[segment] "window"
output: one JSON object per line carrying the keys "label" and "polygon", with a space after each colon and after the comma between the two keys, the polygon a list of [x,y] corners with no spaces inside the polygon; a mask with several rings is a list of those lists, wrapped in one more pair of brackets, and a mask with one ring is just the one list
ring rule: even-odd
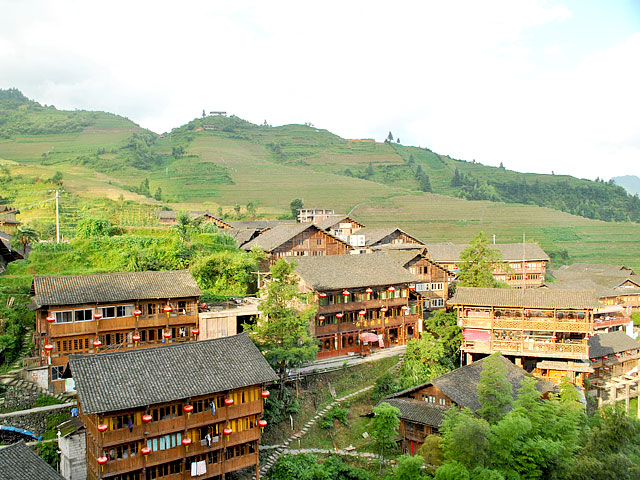
{"label": "window", "polygon": [[154,304],[147,304],[147,314],[150,315],[154,315],[156,312],[156,305]]}
{"label": "window", "polygon": [[186,314],[186,301],[179,301],[178,304],[178,310],[179,314]]}
{"label": "window", "polygon": [[132,316],[133,312],[133,305],[120,305],[116,307],[116,313],[117,317],[125,317]]}
{"label": "window", "polygon": [[431,290],[435,291],[439,290],[443,290],[443,283],[432,283],[431,286]]}
{"label": "window", "polygon": [[62,379],[62,377],[64,370],[64,366],[52,366],[51,369],[51,380],[53,381]]}
{"label": "window", "polygon": [[74,321],[78,322],[83,321],[87,321],[92,320],[93,310],[91,309],[84,309],[80,310],[75,310],[74,315]]}
{"label": "window", "polygon": [[60,311],[58,312],[54,312],[54,315],[56,319],[55,323],[68,323],[72,322],[72,312],[70,311]]}
{"label": "window", "polygon": [[431,302],[431,307],[440,307],[444,306],[444,299],[440,298],[436,298],[438,299],[432,299]]}
{"label": "window", "polygon": [[103,318],[115,318],[116,314],[116,312],[115,307],[111,306],[112,307],[102,307],[100,308]]}
{"label": "window", "polygon": [[439,405],[444,406],[446,406],[446,399],[444,398],[439,398],[438,401]]}

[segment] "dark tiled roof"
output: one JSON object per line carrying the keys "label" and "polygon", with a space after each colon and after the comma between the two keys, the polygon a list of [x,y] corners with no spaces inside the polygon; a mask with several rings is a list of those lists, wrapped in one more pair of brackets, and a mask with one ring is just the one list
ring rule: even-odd
{"label": "dark tiled roof", "polygon": [[238,388],[275,381],[277,376],[247,334],[243,333],[235,336],[112,353],[85,355],[71,355],[69,364],[75,380],[80,404],[84,413],[101,413],[139,407],[216,393]]}
{"label": "dark tiled roof", "polygon": [[236,228],[232,228],[224,231],[223,233],[232,237],[235,241],[239,249],[244,245],[258,236],[261,230],[257,229],[243,228],[242,229]]}
{"label": "dark tiled roof", "polygon": [[160,219],[167,219],[171,220],[176,218],[176,212],[171,210],[161,210],[155,212],[157,218]]}
{"label": "dark tiled roof", "polygon": [[407,400],[400,398],[388,398],[383,400],[401,411],[400,419],[435,427],[440,427],[442,423],[444,413],[449,407],[439,406],[413,400]]}
{"label": "dark tiled roof", "polygon": [[592,358],[599,358],[603,356],[617,353],[629,350],[639,349],[640,345],[637,340],[635,340],[622,331],[617,331],[615,332],[605,333],[594,335],[589,338],[589,356]]}
{"label": "dark tiled roof", "polygon": [[[599,297],[616,296],[626,294],[640,294],[640,276],[636,275],[631,269],[622,265],[603,265],[581,264],[575,264],[568,266],[564,266],[551,272],[556,281],[544,283],[549,289],[570,289],[583,288],[594,289]],[[626,287],[620,287],[627,281],[638,286]]]}
{"label": "dark tiled roof", "polygon": [[634,272],[631,268],[624,265],[612,264],[598,264],[576,263],[571,265],[563,266],[554,271],[554,275],[565,272],[572,275],[575,274],[597,274],[609,276],[624,276],[633,275]]}
{"label": "dark tiled roof", "polygon": [[22,442],[18,442],[5,448],[0,448],[0,480],[64,480],[64,477],[60,475],[30,448]]}
{"label": "dark tiled roof", "polygon": [[[435,262],[461,262],[460,253],[470,245],[462,244],[443,243],[441,244],[426,244],[427,250]],[[502,256],[502,260],[507,262],[514,261],[522,261],[523,257],[523,245],[520,243],[512,244],[498,244],[489,246],[499,251]],[[549,261],[550,259],[537,243],[525,243],[524,256],[526,261]]]}
{"label": "dark tiled roof", "polygon": [[355,220],[346,215],[339,216],[334,216],[330,217],[320,222],[315,223],[319,228],[323,230],[327,230],[337,224],[342,223],[352,222],[358,225],[361,225],[363,229],[365,227],[362,223]]}
{"label": "dark tiled roof", "polygon": [[310,257],[294,257],[286,260],[296,262],[295,271],[307,284],[317,291],[334,290],[339,289],[404,284],[417,282],[417,278],[404,269],[391,255],[376,253],[378,254],[344,255],[337,255]]}
{"label": "dark tiled roof", "polygon": [[227,222],[234,228],[242,229],[249,228],[253,228],[257,229],[262,230],[273,228],[280,225],[295,225],[298,223],[294,220],[255,220],[251,221],[237,221]]}
{"label": "dark tiled roof", "polygon": [[[400,398],[410,393],[433,384],[456,404],[461,407],[466,407],[474,411],[481,407],[478,399],[477,388],[486,358],[462,367],[434,379],[432,381],[392,395],[391,398]],[[500,355],[501,361],[506,369],[506,377],[513,387],[513,398],[516,399],[518,390],[521,386],[522,380],[526,377],[536,378]],[[536,388],[541,394],[554,390],[555,385],[542,379],[537,379]]]}
{"label": "dark tiled roof", "polygon": [[345,243],[344,241],[326,232],[319,229],[315,224],[306,223],[291,225],[279,225],[261,234],[249,242],[243,245],[242,249],[249,250],[254,247],[258,247],[262,248],[267,252],[271,252],[293,238],[309,229],[320,231],[324,234],[330,236],[340,242]]}
{"label": "dark tiled roof", "polygon": [[455,295],[446,303],[453,305],[515,307],[548,308],[567,308],[572,309],[597,308],[603,306],[598,302],[595,290],[560,290],[538,289],[511,289],[491,288],[457,287]]}
{"label": "dark tiled roof", "polygon": [[366,227],[357,230],[353,232],[353,235],[365,235],[365,242],[366,246],[372,246],[383,240],[386,237],[396,232],[398,232],[406,235],[412,239],[418,244],[422,244],[419,240],[400,229],[392,227],[390,228],[372,228]]}
{"label": "dark tiled roof", "polygon": [[176,270],[174,271],[158,271],[130,272],[64,276],[34,276],[32,289],[35,296],[34,302],[40,306],[51,305],[65,305],[112,302],[131,300],[170,298],[198,297],[203,294],[188,270]]}

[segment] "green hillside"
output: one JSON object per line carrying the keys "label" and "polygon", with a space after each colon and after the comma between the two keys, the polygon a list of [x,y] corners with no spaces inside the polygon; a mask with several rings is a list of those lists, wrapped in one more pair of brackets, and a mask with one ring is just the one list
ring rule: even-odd
{"label": "green hillside", "polygon": [[[0,160],[5,172],[0,174],[0,201],[23,207],[51,197],[54,184],[46,182],[62,171],[65,194],[61,204],[64,211],[63,231],[70,236],[78,219],[102,214],[116,223],[145,226],[154,224],[152,210],[165,206],[172,209],[219,209],[231,219],[250,202],[262,218],[273,218],[288,213],[291,200],[301,198],[307,207],[322,207],[349,212],[369,226],[397,225],[426,241],[467,241],[479,230],[496,235],[499,242],[520,241],[523,233],[553,253],[566,249],[571,261],[618,262],[640,266],[640,224],[627,221],[636,218],[637,197],[628,196],[621,187],[564,176],[527,174],[449,158],[426,149],[372,141],[343,139],[325,130],[305,125],[269,126],[252,124],[236,117],[200,117],[161,136],[146,130],[124,118],[100,112],[65,112],[33,103],[14,90],[0,96],[0,118],[24,118],[18,129],[13,122],[3,121],[5,135],[0,140]],[[50,222],[53,214],[51,203],[22,211],[21,221]],[[30,132],[39,125],[48,125],[41,134]],[[592,220],[584,217],[591,216],[619,222]],[[560,211],[583,213],[580,217]]]}

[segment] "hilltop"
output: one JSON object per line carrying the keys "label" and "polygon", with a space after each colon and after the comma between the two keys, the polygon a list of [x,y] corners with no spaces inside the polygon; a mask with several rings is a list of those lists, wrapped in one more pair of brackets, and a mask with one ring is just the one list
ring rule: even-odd
{"label": "hilltop", "polygon": [[[628,221],[640,219],[640,201],[614,184],[577,179],[569,176],[526,174],[455,159],[421,148],[406,146],[391,141],[382,143],[371,140],[349,140],[310,125],[259,126],[236,117],[210,116],[198,118],[161,136],[144,129],[124,117],[101,112],[62,111],[35,103],[13,89],[0,94],[0,161],[14,178],[3,190],[4,202],[24,206],[43,200],[52,187],[38,182],[61,172],[69,200],[73,216],[63,229],[72,227],[77,218],[104,210],[113,221],[139,225],[152,224],[152,211],[159,208],[209,210],[232,217],[249,203],[256,207],[258,216],[269,218],[288,215],[290,201],[300,197],[308,207],[325,207],[349,213],[370,226],[400,226],[423,240],[465,242],[480,230],[497,235],[499,242],[521,241],[523,232],[553,254],[567,252],[573,260],[633,263],[640,255],[638,241],[640,225]],[[50,218],[51,210],[23,211],[22,220]]]}

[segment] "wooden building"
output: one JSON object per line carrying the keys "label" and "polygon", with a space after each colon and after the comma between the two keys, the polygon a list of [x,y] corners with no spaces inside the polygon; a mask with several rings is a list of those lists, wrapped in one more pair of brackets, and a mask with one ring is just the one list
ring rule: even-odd
{"label": "wooden building", "polygon": [[346,242],[320,229],[316,225],[309,223],[302,224],[279,225],[267,230],[242,246],[243,249],[248,251],[255,247],[261,248],[269,255],[269,263],[272,264],[279,258],[309,256],[320,256],[341,255],[348,252],[349,246]]}
{"label": "wooden building", "polygon": [[378,248],[383,246],[422,245],[422,242],[400,229],[395,227],[389,228],[373,228],[365,227],[354,231],[349,238],[350,243],[354,249],[354,253],[369,253]]}
{"label": "wooden building", "polygon": [[[556,281],[545,283],[544,287],[552,289],[594,289],[601,303],[606,306],[622,308],[617,311],[624,311],[625,317],[630,317],[632,312],[640,311],[640,277],[629,267],[623,265],[591,264],[578,263],[567,266],[563,266],[551,272]],[[632,334],[632,327],[628,328],[628,320],[625,325],[628,334]],[[617,326],[622,324],[613,322],[610,326]]]}
{"label": "wooden building", "polygon": [[[34,334],[35,363],[49,366],[49,388],[55,392],[66,391],[64,374],[70,353],[90,354],[156,346],[166,343],[184,342],[196,339],[198,330],[198,299],[202,293],[188,270],[175,271],[142,272],[63,276],[35,276],[32,285],[32,299],[36,309],[36,326]],[[70,381],[67,389],[73,390],[73,385]]]}
{"label": "wooden building", "polygon": [[5,269],[8,264],[9,263],[19,259],[24,259],[23,255],[17,251],[13,250],[11,246],[11,236],[5,233],[0,232],[0,273],[2,273]]}
{"label": "wooden building", "polygon": [[429,259],[424,248],[418,246],[418,248],[412,249],[396,249],[394,248],[377,250],[376,252],[384,252],[392,258],[396,258],[400,265],[416,277],[415,291],[420,297],[423,302],[423,310],[432,310],[445,308],[449,293],[449,275],[446,269]]}
{"label": "wooden building", "polygon": [[311,294],[311,302],[318,307],[317,314],[310,328],[311,333],[321,342],[318,358],[368,352],[372,344],[385,347],[406,343],[411,338],[418,337],[422,327],[422,306],[415,293],[416,278],[400,265],[396,259],[384,254],[366,255],[340,255],[321,257],[302,257],[295,259],[295,271],[300,279],[299,289],[303,292]]}
{"label": "wooden building", "polygon": [[222,305],[208,305],[206,311],[199,312],[199,329],[200,331],[199,340],[205,340],[235,335],[243,332],[243,324],[255,324],[260,314],[259,309],[259,299],[252,297],[247,297],[234,301],[229,301]]}
{"label": "wooden building", "polygon": [[0,480],[66,480],[49,465],[29,447],[22,442],[18,442],[11,445],[0,448]]}
{"label": "wooden building", "polygon": [[[493,275],[496,280],[502,281],[514,288],[534,288],[543,285],[548,262],[551,260],[538,244],[533,243],[496,244],[489,246],[500,253],[502,261],[493,265]],[[428,255],[432,260],[448,269],[454,275],[458,272],[462,251],[470,245],[462,244],[442,243],[444,244],[426,244]]]}
{"label": "wooden building", "polygon": [[246,333],[231,337],[113,353],[93,355],[71,355],[70,367],[76,377],[80,415],[86,429],[87,479],[140,480],[162,479],[177,480],[194,477],[205,479],[224,479],[227,473],[253,466],[259,478],[259,459],[258,452],[262,427],[267,424],[262,420],[265,386],[278,378]]}
{"label": "wooden building", "polygon": [[[400,409],[399,442],[403,454],[409,454],[414,455],[423,443],[427,436],[438,432],[442,424],[444,412],[450,407],[467,408],[475,412],[481,407],[478,397],[477,390],[483,368],[484,358],[476,362],[462,367],[436,378],[431,381],[389,396],[382,400]],[[516,366],[507,359],[501,356],[500,358],[507,372],[506,377],[512,385],[514,401],[524,378],[532,376],[521,368]],[[542,397],[554,389],[554,384],[538,378],[536,387]]]}
{"label": "wooden building", "polygon": [[[205,210],[206,211],[194,211],[186,212],[190,219],[194,221],[199,221],[203,223],[214,223],[219,229],[224,230],[233,228],[230,224],[224,221],[210,212]],[[178,223],[177,218],[179,212],[168,210],[160,210],[155,212],[156,218],[160,226],[173,226]]]}
{"label": "wooden building", "polygon": [[500,352],[528,371],[542,372],[540,376],[558,383],[562,376],[569,376],[576,385],[582,385],[586,373],[590,371],[588,338],[594,334],[594,310],[600,306],[594,291],[587,290],[503,289],[458,287],[455,294],[449,301],[449,305],[456,307],[458,311],[458,324],[463,330],[462,352],[466,355],[466,363],[471,363],[491,353]]}
{"label": "wooden building", "polygon": [[17,231],[18,226],[20,226],[21,222],[17,220],[16,215],[20,213],[19,211],[12,207],[7,205],[0,205],[0,231],[9,235],[14,235]]}

